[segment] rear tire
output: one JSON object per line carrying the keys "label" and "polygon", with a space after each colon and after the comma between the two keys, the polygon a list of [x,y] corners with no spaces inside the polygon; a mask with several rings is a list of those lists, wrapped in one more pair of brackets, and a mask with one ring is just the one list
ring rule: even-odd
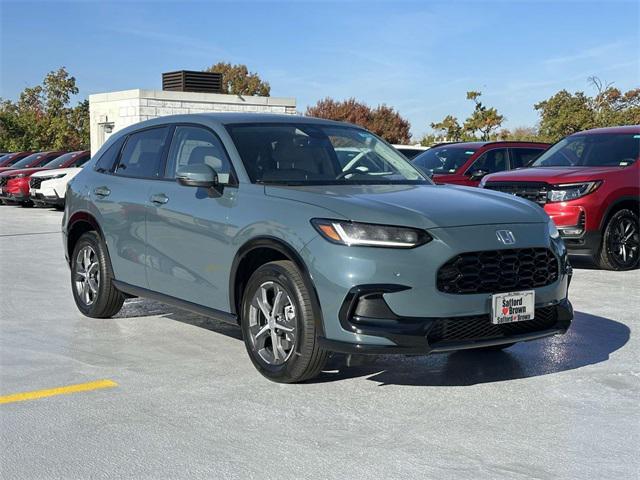
{"label": "rear tire", "polygon": [[241,310],[241,325],[246,349],[254,365],[260,373],[270,380],[282,383],[294,383],[310,379],[318,375],[326,363],[329,353],[320,347],[317,340],[317,332],[312,305],[311,295],[299,270],[291,261],[274,261],[261,266],[250,277],[243,295]]}
{"label": "rear tire", "polygon": [[638,267],[640,256],[640,243],[639,234],[640,228],[637,213],[629,209],[622,209],[615,213],[609,220],[604,230],[600,251],[596,260],[597,265],[602,269],[619,271],[630,270]]}
{"label": "rear tire", "polygon": [[126,297],[113,286],[113,272],[108,258],[106,246],[96,231],[89,231],[81,236],[75,245],[71,259],[71,285],[74,299],[78,308],[84,315],[94,318],[109,318],[119,312]]}

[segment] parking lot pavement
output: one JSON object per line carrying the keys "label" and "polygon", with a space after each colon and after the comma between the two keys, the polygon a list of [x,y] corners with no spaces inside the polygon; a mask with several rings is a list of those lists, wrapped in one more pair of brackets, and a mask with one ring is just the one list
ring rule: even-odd
{"label": "parking lot pavement", "polygon": [[130,300],[117,318],[106,320],[87,319],[77,312],[69,288],[69,274],[61,248],[60,212],[1,206],[0,219],[0,396],[107,380],[116,385],[0,405],[0,476],[4,479],[55,478],[337,478],[639,478],[640,462],[637,452],[640,441],[640,339],[631,333],[640,326],[640,271],[617,273],[577,268],[570,292],[577,314],[570,332],[565,336],[518,345],[501,354],[464,352],[423,357],[380,357],[368,365],[346,368],[338,357],[315,383],[288,386],[271,383],[257,374],[245,352],[239,329],[150,301]]}

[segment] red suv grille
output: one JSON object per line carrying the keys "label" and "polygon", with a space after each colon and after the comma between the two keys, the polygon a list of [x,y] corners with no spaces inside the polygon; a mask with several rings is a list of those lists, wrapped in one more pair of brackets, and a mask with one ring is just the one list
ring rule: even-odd
{"label": "red suv grille", "polygon": [[547,192],[550,186],[546,183],[536,182],[487,182],[484,186],[484,188],[514,195],[521,197],[542,205],[546,204],[547,200]]}

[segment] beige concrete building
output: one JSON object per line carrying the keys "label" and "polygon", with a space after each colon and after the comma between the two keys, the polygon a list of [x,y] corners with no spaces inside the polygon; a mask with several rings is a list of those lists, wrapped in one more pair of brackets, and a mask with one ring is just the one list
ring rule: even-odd
{"label": "beige concrete building", "polygon": [[156,90],[136,89],[89,95],[91,150],[94,154],[112,133],[137,122],[167,115],[212,112],[256,112],[290,114],[296,114],[296,98],[245,96],[222,94]]}

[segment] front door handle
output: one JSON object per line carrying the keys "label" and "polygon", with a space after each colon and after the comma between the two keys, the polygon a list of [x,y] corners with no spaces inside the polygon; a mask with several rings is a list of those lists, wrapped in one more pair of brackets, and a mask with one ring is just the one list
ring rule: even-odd
{"label": "front door handle", "polygon": [[105,186],[99,186],[101,187],[96,187],[94,190],[94,194],[99,197],[105,197],[109,196],[111,192],[109,188]]}
{"label": "front door handle", "polygon": [[162,205],[167,203],[169,201],[169,197],[162,193],[158,194],[155,194],[150,197],[151,202],[158,205]]}

